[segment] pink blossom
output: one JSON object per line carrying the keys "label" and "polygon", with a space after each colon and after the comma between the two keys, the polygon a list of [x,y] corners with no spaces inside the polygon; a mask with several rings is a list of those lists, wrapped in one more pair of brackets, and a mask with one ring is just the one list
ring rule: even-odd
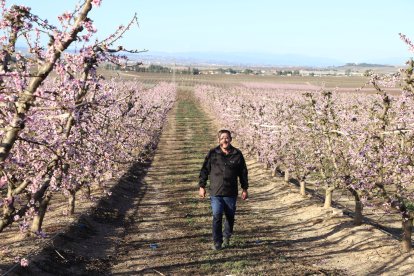
{"label": "pink blossom", "polygon": [[47,236],[47,234],[45,232],[41,231],[37,231],[35,234],[40,237],[42,238],[46,238]]}
{"label": "pink blossom", "polygon": [[23,267],[27,267],[29,264],[29,263],[28,259],[24,258],[23,257],[20,261],[20,265]]}
{"label": "pink blossom", "polygon": [[[59,19],[64,21],[62,31],[33,15],[32,19],[36,28],[25,33],[31,58],[26,60],[27,64],[22,64],[23,55],[16,53],[17,66],[11,66],[12,72],[3,72],[2,83],[7,94],[0,94],[0,101],[4,102],[0,116],[1,129],[7,129],[7,125],[19,128],[19,139],[8,157],[1,165],[3,170],[13,176],[13,182],[18,185],[24,181],[32,181],[24,190],[24,194],[37,192],[41,186],[50,181],[49,191],[56,193],[65,193],[74,192],[95,181],[105,181],[105,177],[119,177],[126,167],[136,160],[145,145],[151,145],[159,136],[167,115],[175,100],[176,86],[169,83],[159,83],[151,89],[144,89],[144,85],[135,81],[103,80],[96,70],[99,63],[112,62],[118,64],[125,64],[126,58],[103,51],[95,51],[94,45],[84,45],[75,53],[61,52],[63,58],[56,60],[56,50],[72,38],[72,31],[77,30],[71,24],[71,14],[67,11]],[[30,70],[48,61],[53,62],[55,78],[47,78],[34,93],[34,97],[29,110],[21,116],[16,116],[16,110],[13,103],[23,99],[18,96],[27,86],[30,80]],[[16,195],[0,201],[0,205],[15,205],[16,209],[22,206],[31,207],[24,215],[13,217],[20,222],[19,227],[22,231],[26,231],[32,218],[36,215],[38,202],[33,197]],[[78,39],[89,40],[96,30],[90,19],[83,23],[88,33],[84,36],[77,34]],[[52,45],[41,45],[41,37],[46,32],[54,38]],[[97,62],[92,64],[86,80],[81,78],[88,63],[93,55]],[[75,118],[75,124],[69,129],[65,129],[69,117]],[[79,92],[86,87],[87,94],[81,99],[77,99]],[[7,185],[7,178],[1,177],[0,187]],[[100,5],[101,1],[93,1],[93,5]],[[7,26],[6,22],[0,22],[1,26]],[[51,166],[55,160],[59,160],[55,166]],[[26,28],[32,28],[31,24],[27,23]],[[114,39],[120,36],[110,35]]]}
{"label": "pink blossom", "polygon": [[0,179],[0,188],[1,188],[7,184],[7,177],[6,176],[2,176]]}
{"label": "pink blossom", "polygon": [[414,44],[412,42],[406,35],[399,33],[401,40],[403,40],[406,45],[409,46],[409,51],[414,52]]}
{"label": "pink blossom", "polygon": [[92,4],[99,7],[101,4],[102,0],[92,0]]}

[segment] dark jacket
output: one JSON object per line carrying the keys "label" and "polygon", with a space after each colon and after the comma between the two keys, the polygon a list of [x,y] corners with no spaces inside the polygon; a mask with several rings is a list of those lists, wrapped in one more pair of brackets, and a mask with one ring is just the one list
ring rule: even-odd
{"label": "dark jacket", "polygon": [[219,146],[210,150],[206,157],[200,172],[199,179],[199,187],[205,187],[209,175],[210,177],[210,196],[238,196],[237,176],[239,178],[242,189],[248,189],[248,172],[244,157],[239,149],[232,147],[231,146],[229,154],[225,155],[222,151]]}

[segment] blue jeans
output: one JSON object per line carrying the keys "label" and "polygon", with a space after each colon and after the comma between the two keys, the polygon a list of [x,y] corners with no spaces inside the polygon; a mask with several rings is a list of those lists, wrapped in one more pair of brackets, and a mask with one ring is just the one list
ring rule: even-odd
{"label": "blue jeans", "polygon": [[[211,204],[213,216],[213,239],[215,244],[222,244],[223,240],[223,236],[229,239],[233,232],[233,228],[235,219],[236,203],[237,196],[231,197],[215,196],[211,196]],[[224,228],[224,232],[222,232],[222,224],[223,212],[225,216]]]}

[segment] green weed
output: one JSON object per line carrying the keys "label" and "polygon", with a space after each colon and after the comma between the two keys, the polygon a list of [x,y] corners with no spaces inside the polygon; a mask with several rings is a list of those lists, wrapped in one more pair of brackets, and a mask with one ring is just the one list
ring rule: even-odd
{"label": "green weed", "polygon": [[229,261],[224,263],[223,266],[226,269],[230,270],[232,274],[238,274],[242,273],[245,268],[248,267],[249,264],[247,260],[240,260],[238,261]]}

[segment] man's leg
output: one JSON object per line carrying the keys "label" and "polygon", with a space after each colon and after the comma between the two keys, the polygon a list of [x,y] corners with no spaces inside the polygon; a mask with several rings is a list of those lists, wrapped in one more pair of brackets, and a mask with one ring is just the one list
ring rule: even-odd
{"label": "man's leg", "polygon": [[228,246],[229,240],[233,232],[234,222],[235,221],[236,203],[237,197],[223,197],[224,205],[224,212],[226,219],[224,225],[224,236],[225,246]]}
{"label": "man's leg", "polygon": [[211,204],[213,216],[213,229],[212,229],[214,245],[215,245],[217,249],[221,248],[221,245],[223,241],[222,226],[222,219],[223,215],[224,205],[223,197],[211,196]]}

